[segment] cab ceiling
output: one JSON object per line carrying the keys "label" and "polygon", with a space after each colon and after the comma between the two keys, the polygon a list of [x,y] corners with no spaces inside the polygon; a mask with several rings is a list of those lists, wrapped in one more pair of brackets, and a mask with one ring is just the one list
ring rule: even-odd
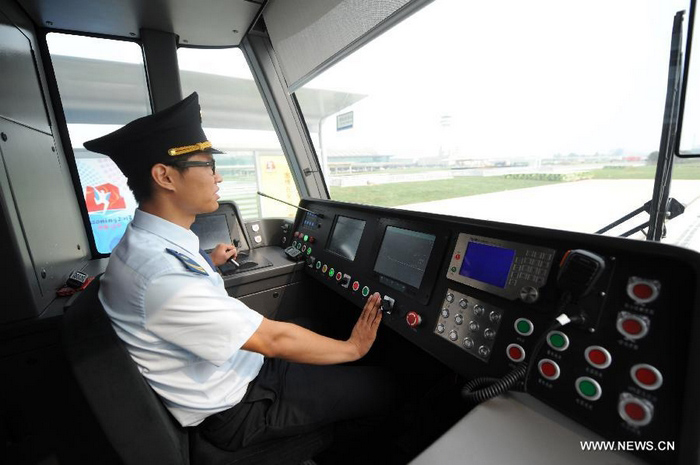
{"label": "cab ceiling", "polygon": [[140,29],[151,29],[173,33],[179,36],[179,43],[184,45],[203,46],[235,46],[239,44],[247,30],[258,15],[265,2],[264,0],[67,0],[17,0],[39,27],[93,34],[99,34],[129,38],[138,38]]}

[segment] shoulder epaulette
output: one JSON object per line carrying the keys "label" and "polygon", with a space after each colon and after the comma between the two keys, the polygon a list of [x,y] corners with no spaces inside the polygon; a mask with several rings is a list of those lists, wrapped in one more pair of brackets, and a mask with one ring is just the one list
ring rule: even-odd
{"label": "shoulder epaulette", "polygon": [[208,275],[207,271],[201,266],[191,258],[184,254],[175,250],[166,247],[166,251],[174,256],[184,264],[187,270],[191,271],[195,273],[204,275]]}

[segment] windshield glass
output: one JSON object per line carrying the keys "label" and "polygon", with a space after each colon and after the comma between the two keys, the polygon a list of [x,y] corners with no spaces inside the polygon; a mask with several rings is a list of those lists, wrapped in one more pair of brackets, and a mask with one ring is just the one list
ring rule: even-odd
{"label": "windshield glass", "polygon": [[[296,95],[333,199],[344,201],[590,233],[595,232],[651,200],[663,120],[672,27],[675,11],[687,9],[687,2],[675,0],[560,2],[551,0],[488,2],[436,0],[310,81]],[[700,164],[692,160],[675,164],[671,195],[690,209],[700,194]],[[618,235],[648,220],[648,215],[640,215],[605,234]],[[313,96],[320,90],[336,92],[330,106]],[[680,217],[669,222],[668,240],[676,241],[683,230],[673,227]]]}

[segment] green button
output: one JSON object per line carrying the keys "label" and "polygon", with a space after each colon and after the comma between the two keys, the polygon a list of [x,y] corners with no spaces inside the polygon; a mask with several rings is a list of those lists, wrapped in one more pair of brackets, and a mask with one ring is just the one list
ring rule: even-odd
{"label": "green button", "polygon": [[316,269],[320,269],[322,265],[322,264],[319,260],[316,264]]}
{"label": "green button", "polygon": [[451,270],[452,272],[456,272],[456,267],[452,267]]}
{"label": "green button", "polygon": [[310,237],[308,235],[304,235],[304,241],[308,241],[308,237]]}
{"label": "green button", "polygon": [[562,348],[566,345],[566,341],[564,337],[561,333],[553,333],[549,335],[549,339],[552,345],[557,348]]}
{"label": "green button", "polygon": [[363,297],[367,297],[369,295],[370,291],[371,290],[367,287],[369,286],[364,286],[362,290],[362,293]]}
{"label": "green button", "polygon": [[521,333],[525,334],[530,332],[531,330],[531,324],[524,320],[522,320],[517,323],[517,330]]}
{"label": "green button", "polygon": [[579,389],[581,393],[585,396],[590,397],[595,397],[598,391],[596,385],[591,382],[587,380],[579,381]]}
{"label": "green button", "polygon": [[334,276],[335,272],[334,268],[330,268],[329,273],[328,273],[330,277],[333,277]]}
{"label": "green button", "polygon": [[312,249],[310,246],[307,249],[306,253],[308,254],[306,255],[311,255]]}

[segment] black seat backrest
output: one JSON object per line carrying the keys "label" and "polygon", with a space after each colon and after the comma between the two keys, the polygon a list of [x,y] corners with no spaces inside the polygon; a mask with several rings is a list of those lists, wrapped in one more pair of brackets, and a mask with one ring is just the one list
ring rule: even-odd
{"label": "black seat backrest", "polygon": [[177,424],[145,380],[114,330],[98,298],[99,279],[95,279],[66,312],[63,325],[63,342],[67,357],[78,383],[92,410],[110,442],[126,465],[158,464],[189,465],[188,433]]}

